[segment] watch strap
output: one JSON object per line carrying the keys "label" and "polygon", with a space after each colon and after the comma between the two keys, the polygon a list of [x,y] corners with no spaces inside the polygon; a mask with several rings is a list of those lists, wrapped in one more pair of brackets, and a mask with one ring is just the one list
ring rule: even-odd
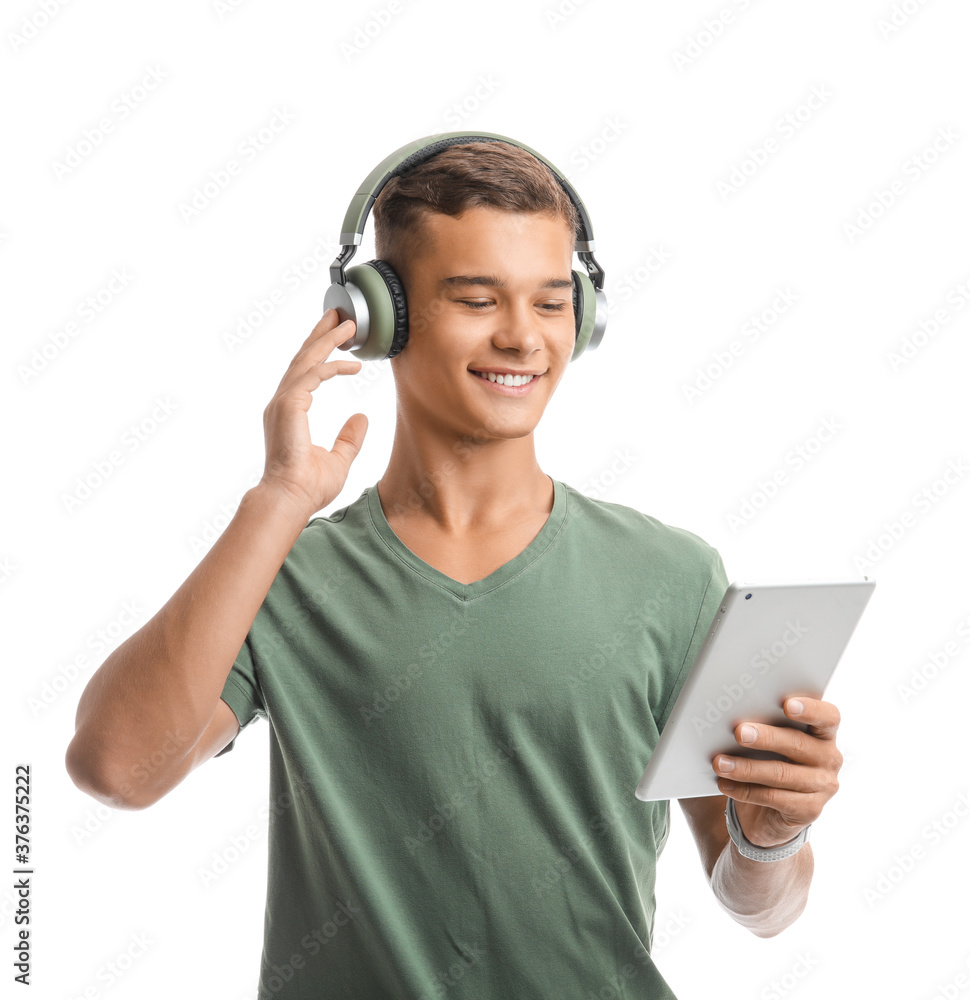
{"label": "watch strap", "polygon": [[729,835],[741,855],[751,860],[762,862],[771,862],[781,860],[790,857],[799,851],[809,839],[810,824],[803,829],[794,839],[784,844],[769,848],[760,847],[748,841],[740,827],[735,808],[735,801],[729,797],[725,813]]}

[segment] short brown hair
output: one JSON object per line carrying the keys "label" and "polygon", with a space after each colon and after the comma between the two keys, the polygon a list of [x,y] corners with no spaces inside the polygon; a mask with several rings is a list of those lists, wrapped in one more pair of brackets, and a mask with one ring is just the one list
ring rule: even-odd
{"label": "short brown hair", "polygon": [[561,217],[574,235],[579,227],[578,211],[551,170],[527,151],[502,141],[455,143],[403,174],[390,178],[373,206],[377,257],[388,262],[402,277],[408,257],[423,248],[425,236],[421,222],[427,215],[436,212],[455,217],[472,207],[487,206],[510,212],[531,212]]}

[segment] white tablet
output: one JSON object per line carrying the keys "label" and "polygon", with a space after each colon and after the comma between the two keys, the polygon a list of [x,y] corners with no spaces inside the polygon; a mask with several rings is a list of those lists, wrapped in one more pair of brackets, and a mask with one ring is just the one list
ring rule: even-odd
{"label": "white tablet", "polygon": [[736,725],[746,721],[808,729],[784,716],[782,705],[786,698],[799,694],[820,699],[874,590],[875,580],[763,585],[732,583],[727,590],[636,789],[636,797],[645,801],[720,795],[712,762],[718,753],[766,759],[787,759],[772,752],[744,748],[733,738]]}

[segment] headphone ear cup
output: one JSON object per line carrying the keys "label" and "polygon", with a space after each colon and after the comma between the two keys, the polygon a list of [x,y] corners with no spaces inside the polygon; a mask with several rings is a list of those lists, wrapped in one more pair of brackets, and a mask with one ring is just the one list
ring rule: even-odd
{"label": "headphone ear cup", "polygon": [[382,277],[390,303],[392,313],[389,324],[390,328],[386,334],[382,329],[380,340],[382,344],[390,342],[384,357],[391,358],[399,354],[407,344],[409,329],[408,309],[403,283],[390,264],[383,260],[375,259],[368,264]]}
{"label": "headphone ear cup", "polygon": [[[573,269],[572,275],[573,287],[573,301],[576,336],[574,350],[570,361],[575,361],[589,345],[595,329],[599,326],[597,319],[598,306],[600,297],[588,274]],[[605,310],[601,322],[605,326]],[[602,328],[598,334],[602,337]]]}
{"label": "headphone ear cup", "polygon": [[352,319],[358,328],[349,349],[360,360],[379,360],[395,356],[406,345],[408,333],[408,317],[406,300],[402,282],[391,266],[386,261],[375,260],[346,269],[346,284],[332,284],[328,290],[324,300],[324,309],[337,308],[340,320]]}

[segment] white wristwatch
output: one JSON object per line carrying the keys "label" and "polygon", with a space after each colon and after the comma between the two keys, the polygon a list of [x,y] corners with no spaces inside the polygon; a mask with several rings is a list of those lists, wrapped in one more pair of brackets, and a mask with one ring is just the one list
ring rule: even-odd
{"label": "white wristwatch", "polygon": [[751,860],[762,862],[771,862],[787,858],[795,854],[808,842],[811,824],[803,829],[794,839],[784,844],[769,848],[764,848],[753,844],[745,837],[738,820],[733,799],[729,798],[725,811],[728,833],[741,855]]}

